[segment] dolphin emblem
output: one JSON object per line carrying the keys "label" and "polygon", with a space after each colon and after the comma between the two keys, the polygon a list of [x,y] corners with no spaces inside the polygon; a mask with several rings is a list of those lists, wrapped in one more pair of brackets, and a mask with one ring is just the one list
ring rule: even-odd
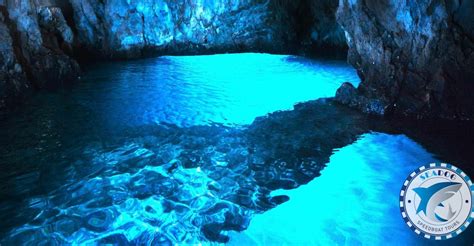
{"label": "dolphin emblem", "polygon": [[433,185],[429,187],[425,187],[413,188],[414,191],[421,199],[417,209],[417,213],[424,212],[427,217],[436,222],[444,222],[448,220],[453,217],[455,213],[451,211],[451,207],[449,207],[449,216],[450,216],[447,220],[442,218],[435,213],[435,209],[439,206],[443,206],[442,202],[450,198],[455,195],[457,191],[461,188],[462,184],[453,182],[441,182]]}

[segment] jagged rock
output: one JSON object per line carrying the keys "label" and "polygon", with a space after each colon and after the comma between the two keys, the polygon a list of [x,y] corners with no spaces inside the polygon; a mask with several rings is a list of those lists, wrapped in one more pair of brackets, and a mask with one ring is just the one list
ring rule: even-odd
{"label": "jagged rock", "polygon": [[385,104],[378,99],[374,98],[368,98],[363,96],[359,94],[356,88],[349,82],[344,82],[338,89],[336,93],[335,100],[343,104],[345,104],[355,108],[359,108],[362,112],[380,115],[384,115],[386,113],[387,107]]}
{"label": "jagged rock", "polygon": [[[474,3],[470,1],[437,1],[433,0],[420,2],[384,0],[380,1],[341,0],[337,13],[338,20],[345,30],[349,48],[348,60],[357,69],[362,81],[357,91],[358,96],[344,96],[348,88],[342,88],[338,97],[340,101],[366,111],[379,114],[389,112],[420,117],[474,118],[474,98],[470,95],[474,89],[474,58],[473,25]],[[370,103],[377,102],[375,106]]]}
{"label": "jagged rock", "polygon": [[76,79],[80,71],[80,67],[76,61],[67,55],[74,39],[72,31],[67,24],[59,8],[38,6],[37,1],[25,0],[5,0],[0,6],[2,13],[2,34],[0,42],[2,49],[3,63],[0,74],[3,83],[0,87],[0,107],[5,107],[16,102],[19,96],[23,94],[31,88],[37,88],[52,87],[58,84]]}
{"label": "jagged rock", "polygon": [[278,25],[268,25],[271,21],[267,1],[190,1],[185,3],[165,0],[157,1],[124,1],[106,2],[94,0],[71,0],[80,43],[86,45],[90,50],[97,51],[102,55],[112,56],[138,57],[143,55],[143,50],[148,48],[163,53],[197,53],[204,50],[217,51],[232,51],[252,49],[262,47],[276,51],[285,48],[274,30]]}
{"label": "jagged rock", "polygon": [[4,109],[8,105],[12,103],[13,98],[18,98],[23,93],[28,90],[30,86],[22,69],[15,55],[14,42],[10,34],[10,30],[6,23],[6,19],[4,14],[7,10],[3,8],[0,12],[0,110]]}
{"label": "jagged rock", "polygon": [[[19,35],[21,54],[25,61],[22,65],[29,73],[29,79],[33,82],[36,87],[41,88],[53,86],[59,83],[73,80],[78,76],[80,69],[76,61],[65,54],[61,48],[61,44],[69,39],[71,34],[71,30],[64,27],[64,19],[59,9],[46,9],[46,11],[41,6],[37,6],[34,2],[27,0],[21,0],[17,1],[7,1],[7,7],[12,21],[16,23],[16,31]],[[44,13],[51,12],[50,20]]]}
{"label": "jagged rock", "polygon": [[49,7],[43,6],[38,9],[39,15],[39,22],[41,27],[46,31],[51,33],[55,33],[60,36],[65,43],[72,46],[74,39],[74,35],[70,27],[68,26],[60,8],[56,7]]}
{"label": "jagged rock", "polygon": [[284,53],[293,52],[303,45],[312,45],[321,46],[336,43],[336,46],[345,46],[343,33],[335,21],[335,11],[337,7],[337,3],[325,0],[315,1],[300,0],[296,1],[257,0],[237,1],[224,0],[210,1],[186,1],[185,3],[168,0],[152,1],[123,1],[107,2],[95,0],[71,0],[79,41],[89,51],[98,55],[108,57],[139,57],[150,54],[192,54],[213,52],[259,51]]}
{"label": "jagged rock", "polygon": [[359,99],[357,97],[359,96],[356,89],[352,84],[348,82],[344,82],[339,88],[336,93],[336,95],[335,99],[340,102],[344,104],[350,104],[355,102]]}

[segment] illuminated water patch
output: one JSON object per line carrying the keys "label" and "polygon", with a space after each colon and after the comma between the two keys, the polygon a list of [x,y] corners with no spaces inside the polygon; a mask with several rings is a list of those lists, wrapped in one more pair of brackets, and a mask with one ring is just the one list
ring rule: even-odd
{"label": "illuminated water patch", "polygon": [[[263,117],[262,126],[253,126],[250,134],[248,127],[256,118],[278,110],[291,110],[296,103],[334,95],[341,82],[350,81],[357,84],[359,80],[354,70],[343,61],[313,60],[294,56],[259,54],[232,54],[207,56],[165,57],[135,61],[99,64],[89,67],[81,82],[71,88],[56,92],[40,92],[22,110],[0,123],[0,164],[0,188],[0,213],[0,244],[34,244],[39,241],[64,244],[81,243],[171,243],[225,242],[228,238],[220,232],[228,230],[245,230],[253,214],[267,210],[284,201],[269,195],[272,189],[284,187],[295,187],[317,176],[326,156],[332,152],[329,146],[322,152],[291,154],[293,148],[297,151],[300,140],[312,135],[301,126],[312,127],[315,120],[309,120],[306,116],[326,116],[329,111],[310,106],[305,116],[291,120],[277,120],[292,128],[271,132],[276,128],[264,126],[267,121]],[[338,125],[345,122],[339,120],[329,125]],[[282,145],[294,141],[293,147]],[[317,142],[320,137],[314,136],[312,142]],[[269,143],[282,146],[265,146]]]}
{"label": "illuminated water patch", "polygon": [[[399,245],[401,240],[405,244],[410,245],[431,243],[413,233],[406,225],[400,214],[399,207],[399,193],[401,185],[407,175],[424,163],[430,163],[436,161],[431,154],[410,139],[403,135],[390,135],[379,133],[371,133],[363,136],[355,143],[339,150],[332,156],[328,165],[321,173],[321,177],[317,178],[308,184],[293,190],[284,190],[274,191],[271,195],[286,195],[290,197],[290,201],[253,218],[248,229],[240,233],[231,233],[231,245],[266,245],[285,244],[318,245]],[[393,240],[395,234],[398,240]]]}
{"label": "illuminated water patch", "polygon": [[291,110],[294,104],[323,97],[333,97],[338,87],[345,81],[349,81],[356,85],[360,82],[355,70],[343,61],[315,60],[295,56],[246,53],[242,54],[210,55],[206,56],[173,56],[123,63],[107,64],[94,69],[82,80],[88,85],[81,89],[75,97],[79,99],[81,104],[99,114],[104,115],[109,127],[125,123],[135,126],[153,123],[168,123],[180,126],[202,125],[221,123],[228,125],[249,124],[257,117],[279,110]]}
{"label": "illuminated water patch", "polygon": [[[320,242],[334,242],[339,244],[380,243],[392,233],[398,233],[408,242],[415,240],[410,230],[403,231],[400,216],[390,203],[398,194],[401,181],[406,177],[406,170],[430,160],[432,156],[412,140],[403,135],[368,134],[374,126],[385,126],[385,121],[368,117],[324,99],[293,105],[298,102],[334,95],[337,88],[343,81],[359,82],[355,71],[343,62],[312,60],[298,57],[260,54],[237,54],[193,57],[167,57],[137,61],[100,64],[88,71],[80,83],[70,90],[40,93],[23,109],[0,124],[0,245],[71,244],[139,244],[162,245],[237,242],[255,243],[310,242],[318,235]],[[245,231],[241,235],[231,231]],[[292,235],[284,231],[287,226]],[[362,135],[362,139],[350,146]]]}

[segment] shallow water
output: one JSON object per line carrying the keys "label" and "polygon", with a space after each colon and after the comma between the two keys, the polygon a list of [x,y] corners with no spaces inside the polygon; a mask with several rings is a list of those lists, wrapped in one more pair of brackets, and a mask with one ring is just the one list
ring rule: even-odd
{"label": "shallow water", "polygon": [[[89,68],[79,84],[61,91],[40,93],[27,104],[0,123],[0,244],[14,244],[44,241],[54,244],[75,243],[143,243],[158,244],[228,242],[232,244],[329,243],[378,245],[382,242],[428,243],[410,231],[398,213],[398,193],[403,180],[416,167],[435,160],[457,162],[458,166],[469,168],[470,128],[448,126],[444,128],[422,127],[390,122],[365,116],[324,99],[300,104],[293,109],[295,103],[332,96],[343,81],[350,81],[357,86],[359,80],[354,70],[342,61],[312,60],[299,57],[261,54],[223,55],[183,57],[165,57],[137,61],[96,64]],[[473,243],[472,227],[449,244]],[[442,144],[453,146],[452,141],[463,144],[454,150]],[[435,129],[435,134],[420,129]]]}

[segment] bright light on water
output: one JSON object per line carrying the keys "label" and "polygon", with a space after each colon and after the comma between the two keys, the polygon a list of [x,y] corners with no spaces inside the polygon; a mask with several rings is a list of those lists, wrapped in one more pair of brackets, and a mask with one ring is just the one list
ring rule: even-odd
{"label": "bright light on water", "polygon": [[[158,245],[223,243],[230,239],[230,243],[239,245],[296,243],[305,244],[379,245],[389,243],[424,243],[404,225],[398,210],[398,195],[402,182],[413,169],[434,160],[431,154],[406,136],[371,133],[374,119],[326,100],[313,101],[293,107],[296,103],[332,96],[343,81],[359,84],[355,70],[342,61],[313,60],[294,56],[259,54],[233,54],[227,55],[170,57],[95,65],[88,70],[81,82],[69,90],[39,93],[29,104],[0,124],[0,197],[0,240],[1,245],[72,244],[140,244]],[[378,119],[377,126],[385,126],[386,122]],[[291,197],[287,202],[279,193]]]}
{"label": "bright light on water", "polygon": [[319,245],[400,245],[401,241],[406,245],[429,243],[416,235],[409,229],[401,217],[399,209],[399,194],[402,183],[407,175],[424,163],[431,163],[437,161],[427,151],[407,137],[402,135],[390,135],[379,133],[371,133],[363,136],[355,143],[339,150],[332,156],[328,165],[321,173],[322,175],[311,182],[294,190],[281,190],[273,192],[272,195],[289,195],[290,201],[253,218],[248,229],[241,233],[231,233],[231,245],[271,245],[280,244]]}
{"label": "bright light on water", "polygon": [[126,121],[131,125],[139,125],[164,122],[180,126],[203,125],[212,123],[235,124],[250,124],[256,117],[280,110],[291,110],[294,104],[323,97],[333,97],[338,87],[345,81],[349,81],[356,85],[360,82],[354,69],[343,61],[331,61],[313,60],[295,56],[246,53],[242,54],[212,55],[204,56],[177,56],[122,63],[108,64],[99,69],[95,69],[84,78],[91,90],[82,90],[81,104],[106,116],[111,125]]}

